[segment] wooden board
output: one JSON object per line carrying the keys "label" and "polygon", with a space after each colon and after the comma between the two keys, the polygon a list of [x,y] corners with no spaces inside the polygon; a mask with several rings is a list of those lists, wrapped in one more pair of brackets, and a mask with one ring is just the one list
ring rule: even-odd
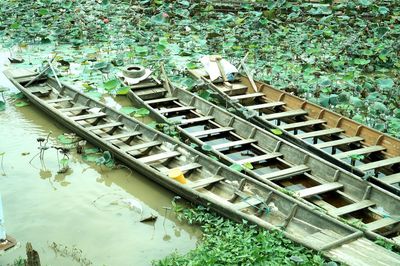
{"label": "wooden board", "polygon": [[143,163],[149,164],[154,162],[163,160],[172,158],[180,155],[180,153],[176,151],[168,151],[166,152],[165,152],[148,156],[140,158],[138,160]]}
{"label": "wooden board", "polygon": [[263,118],[266,120],[271,120],[278,119],[278,120],[283,118],[299,116],[308,114],[306,113],[308,112],[301,109],[296,109],[298,110],[292,110],[288,111],[269,114],[262,115],[262,119]]}
{"label": "wooden board", "polygon": [[321,194],[335,190],[337,190],[343,187],[343,184],[337,182],[333,182],[331,183],[327,183],[316,186],[298,191],[295,192],[298,193],[299,197],[304,198],[316,195]]}
{"label": "wooden board", "polygon": [[245,159],[237,160],[236,163],[242,165],[246,163],[254,163],[262,161],[276,158],[282,156],[282,154],[277,152],[273,152],[271,153],[265,154],[252,157],[247,158]]}
{"label": "wooden board", "polygon": [[365,225],[366,229],[366,230],[370,231],[374,231],[382,228],[388,226],[392,225],[399,222],[400,221],[387,217],[386,218],[382,218],[373,222],[369,223]]}
{"label": "wooden board", "polygon": [[382,146],[377,145],[375,146],[371,146],[353,150],[345,152],[343,152],[333,155],[335,157],[339,159],[341,159],[349,157],[356,155],[362,155],[371,153],[385,150],[386,148]]}
{"label": "wooden board", "polygon": [[217,150],[222,149],[231,148],[236,146],[240,146],[248,144],[257,142],[256,140],[252,139],[244,139],[242,140],[232,141],[230,142],[219,144],[212,145],[212,148]]}
{"label": "wooden board", "polygon": [[338,208],[328,212],[331,214],[337,216],[339,216],[354,212],[370,207],[375,205],[375,203],[369,200],[364,200],[357,202]]}
{"label": "wooden board", "polygon": [[309,132],[296,135],[294,135],[298,138],[302,139],[318,137],[324,136],[341,133],[345,131],[344,130],[340,128],[328,128],[330,129],[326,129]]}
{"label": "wooden board", "polygon": [[326,121],[321,119],[317,119],[315,120],[310,120],[299,122],[287,124],[279,126],[280,128],[286,130],[290,130],[305,127],[309,126],[313,126],[322,124],[326,123]]}
{"label": "wooden board", "polygon": [[270,180],[275,180],[273,181],[279,180],[298,175],[302,174],[308,171],[310,171],[309,167],[305,165],[298,165],[285,169],[266,174],[260,176],[263,178]]}
{"label": "wooden board", "polygon": [[217,182],[224,180],[224,178],[220,177],[211,177],[207,178],[203,178],[203,179],[192,182],[191,182],[187,185],[193,189],[197,189],[202,188]]}
{"label": "wooden board", "polygon": [[231,131],[234,129],[231,127],[218,127],[220,128],[215,128],[207,130],[200,131],[188,133],[192,136],[195,137],[205,136],[213,134],[217,134]]}
{"label": "wooden board", "polygon": [[107,123],[99,125],[94,126],[86,127],[86,129],[91,131],[103,129],[108,128],[113,128],[121,126],[125,125],[124,124],[120,122],[110,122],[112,123]]}
{"label": "wooden board", "polygon": [[250,105],[246,106],[246,108],[252,110],[256,110],[272,108],[285,105],[285,103],[283,102],[273,102],[269,103],[266,103],[254,105]]}
{"label": "wooden board", "polygon": [[358,166],[358,170],[359,169],[363,171],[366,171],[381,167],[389,166],[395,164],[400,163],[400,156],[398,157],[390,158],[373,162]]}
{"label": "wooden board", "polygon": [[325,148],[337,146],[344,145],[356,142],[359,142],[363,140],[363,138],[361,137],[347,137],[337,140],[320,143],[315,145],[315,147],[322,149]]}

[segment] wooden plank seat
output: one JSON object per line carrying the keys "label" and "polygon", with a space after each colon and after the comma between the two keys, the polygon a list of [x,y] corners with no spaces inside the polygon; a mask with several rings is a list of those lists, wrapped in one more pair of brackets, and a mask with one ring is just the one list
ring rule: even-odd
{"label": "wooden plank seat", "polygon": [[166,98],[161,98],[149,100],[148,100],[144,102],[150,105],[153,104],[163,103],[177,100],[179,98],[173,97],[164,97]]}
{"label": "wooden plank seat", "polygon": [[396,157],[395,157],[377,161],[361,165],[357,167],[358,169],[362,171],[366,171],[382,167],[389,166],[395,164],[400,163],[400,156]]}
{"label": "wooden plank seat", "polygon": [[69,97],[62,97],[64,98],[59,98],[48,100],[46,100],[46,103],[52,104],[53,103],[58,103],[68,101],[72,101],[73,99]]}
{"label": "wooden plank seat", "polygon": [[200,131],[188,133],[192,136],[195,137],[202,137],[214,134],[217,134],[231,131],[234,129],[231,127],[218,127],[220,128],[215,128],[207,130]]}
{"label": "wooden plank seat", "polygon": [[391,239],[398,244],[400,244],[400,235],[398,236],[397,236],[393,238]]}
{"label": "wooden plank seat", "polygon": [[162,144],[160,141],[151,141],[147,142],[130,146],[122,148],[123,153],[124,152],[128,152],[128,153],[133,151],[137,151],[139,150],[152,148],[156,146],[158,146]]}
{"label": "wooden plank seat", "polygon": [[219,88],[218,89],[224,92],[228,95],[234,95],[245,94],[248,88],[246,85],[239,83],[232,83],[231,86],[221,85],[215,85]]}
{"label": "wooden plank seat", "polygon": [[307,172],[310,170],[308,166],[304,165],[298,165],[285,169],[266,174],[260,176],[263,178],[270,180],[280,180],[288,178],[294,176],[306,173]]}
{"label": "wooden plank seat", "polygon": [[291,117],[299,116],[308,114],[308,112],[304,110],[300,109],[296,109],[298,110],[293,110],[281,112],[270,114],[266,114],[261,117],[267,120],[270,120],[279,119]]}
{"label": "wooden plank seat", "polygon": [[315,147],[322,149],[325,148],[348,144],[356,142],[360,142],[360,141],[364,140],[364,138],[355,136],[357,137],[347,137],[337,140],[325,142],[317,144],[315,144]]}
{"label": "wooden plank seat", "polygon": [[112,135],[102,138],[103,140],[107,141],[111,141],[119,139],[128,138],[130,138],[141,135],[143,133],[136,131],[128,131],[123,133]]}
{"label": "wooden plank seat", "polygon": [[282,129],[287,130],[291,130],[304,127],[311,126],[319,125],[325,123],[326,123],[326,121],[321,119],[312,119],[314,120],[309,120],[300,122],[292,123],[279,126]]}
{"label": "wooden plank seat", "polygon": [[83,115],[71,116],[70,118],[75,121],[79,121],[98,118],[103,118],[107,116],[105,113],[101,112],[98,113],[92,113]]}
{"label": "wooden plank seat", "polygon": [[276,107],[285,105],[285,103],[283,102],[279,102],[280,101],[276,102],[272,102],[260,104],[254,105],[250,105],[246,106],[247,109],[254,110],[266,109],[270,108],[274,108]]}
{"label": "wooden plank seat", "polygon": [[91,131],[104,129],[107,128],[114,128],[119,127],[125,125],[121,122],[109,122],[111,123],[107,123],[99,125],[94,126],[86,127],[86,129]]}
{"label": "wooden plank seat", "polygon": [[152,163],[163,160],[172,158],[180,155],[180,153],[176,151],[168,151],[160,153],[159,153],[137,159],[142,163],[150,164]]}
{"label": "wooden plank seat", "polygon": [[215,118],[211,116],[200,116],[202,117],[197,117],[189,119],[184,119],[180,121],[180,125],[184,125],[196,123],[201,122],[212,120]]}
{"label": "wooden plank seat", "polygon": [[277,152],[273,152],[271,153],[265,154],[252,157],[246,158],[247,159],[237,160],[236,163],[242,165],[246,163],[257,163],[261,161],[272,159],[282,156],[282,154]]}
{"label": "wooden plank seat", "polygon": [[400,173],[395,173],[397,174],[394,174],[386,176],[379,178],[379,180],[385,183],[389,184],[393,184],[400,183]]}
{"label": "wooden plank seat", "polygon": [[188,172],[202,167],[203,166],[197,163],[190,163],[182,166],[179,166],[179,169],[183,172]]}
{"label": "wooden plank seat", "polygon": [[385,227],[388,226],[398,223],[399,221],[395,219],[387,217],[385,217],[367,224],[365,226],[366,230],[371,231],[375,231]]}
{"label": "wooden plank seat", "polygon": [[230,98],[236,100],[244,100],[253,98],[260,97],[264,96],[264,93],[258,92],[254,93],[252,93],[240,95],[231,96]]}
{"label": "wooden plank seat", "polygon": [[330,214],[335,216],[339,216],[347,214],[354,212],[370,207],[374,206],[376,204],[372,201],[368,200],[363,200],[358,202],[357,202],[329,211]]}
{"label": "wooden plank seat", "polygon": [[328,135],[336,134],[344,132],[344,130],[340,128],[331,128],[327,129],[320,130],[304,133],[303,133],[295,135],[297,138],[302,139],[311,138],[320,137]]}
{"label": "wooden plank seat", "polygon": [[327,183],[304,189],[302,190],[296,191],[299,197],[304,198],[316,195],[321,194],[332,191],[340,189],[343,187],[343,184],[337,182],[333,182],[331,183]]}
{"label": "wooden plank seat", "polygon": [[70,112],[81,111],[89,109],[89,108],[90,107],[81,105],[79,106],[75,106],[66,108],[62,108],[58,109],[59,111],[64,112]]}
{"label": "wooden plank seat", "polygon": [[256,140],[252,139],[243,139],[241,140],[233,141],[225,143],[212,145],[212,148],[216,150],[230,148],[237,146],[240,146],[257,142]]}
{"label": "wooden plank seat", "polygon": [[197,189],[206,187],[210,185],[218,182],[223,180],[225,178],[221,177],[208,177],[210,178],[205,178],[198,180],[189,183],[188,186],[193,189]]}
{"label": "wooden plank seat", "polygon": [[341,159],[349,157],[356,155],[362,155],[385,150],[386,148],[382,146],[377,145],[375,146],[371,146],[358,149],[352,150],[345,152],[340,153],[333,155],[336,158]]}
{"label": "wooden plank seat", "polygon": [[195,109],[195,107],[189,106],[179,106],[181,107],[168,108],[156,110],[161,114],[164,114],[178,112],[187,111]]}
{"label": "wooden plank seat", "polygon": [[234,204],[233,205],[232,207],[236,210],[241,210],[249,207],[253,207],[263,203],[263,201],[257,197],[246,197],[248,198],[243,198],[242,201]]}

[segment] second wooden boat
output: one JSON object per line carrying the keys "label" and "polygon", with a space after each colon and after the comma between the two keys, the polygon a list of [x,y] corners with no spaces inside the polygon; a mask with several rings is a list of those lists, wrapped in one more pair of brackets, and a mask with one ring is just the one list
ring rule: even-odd
{"label": "second wooden boat", "polygon": [[[246,174],[279,190],[283,190],[306,203],[319,207],[334,217],[344,220],[351,224],[356,225],[369,236],[375,239],[381,237],[386,239],[396,245],[400,243],[400,198],[308,152],[238,117],[186,90],[173,87],[169,82],[160,82],[154,79],[152,87],[150,81],[135,85],[127,95],[135,104],[147,108],[154,119],[175,128],[183,138],[196,144],[204,153],[212,153],[223,162],[237,169],[241,167]],[[153,94],[154,89],[161,93]]]}
{"label": "second wooden boat", "polygon": [[[193,202],[206,205],[223,215],[239,222],[245,220],[267,229],[280,230],[289,238],[308,247],[318,250],[332,259],[351,265],[395,265],[400,259],[399,255],[384,248],[363,237],[362,232],[336,220],[285,194],[231,169],[186,145],[94,100],[65,84],[59,85],[57,81],[47,77],[33,81],[36,75],[29,71],[17,70],[6,72],[7,77],[27,96],[30,101],[44,112],[43,114],[49,116],[101,149],[109,151],[119,160],[164,187]],[[171,172],[180,172],[184,175],[172,176]],[[375,256],[371,257],[370,250],[374,251]]]}
{"label": "second wooden boat", "polygon": [[[279,128],[282,132],[282,137],[303,148],[308,150],[345,169],[356,173],[361,172],[364,178],[368,178],[374,183],[400,196],[400,140],[368,127],[343,116],[281,90],[276,89],[266,84],[256,81],[252,82],[248,77],[241,75],[233,81],[225,82],[211,83],[206,72],[202,68],[188,71],[191,75],[202,80],[208,84],[211,89],[218,93],[223,104],[236,110],[236,114],[250,121],[256,125],[269,130]],[[256,115],[246,118],[243,109],[255,111]]]}

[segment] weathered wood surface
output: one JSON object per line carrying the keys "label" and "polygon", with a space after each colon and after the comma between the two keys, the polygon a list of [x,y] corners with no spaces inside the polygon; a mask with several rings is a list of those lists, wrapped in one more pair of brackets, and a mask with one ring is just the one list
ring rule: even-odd
{"label": "weathered wood surface", "polygon": [[[211,144],[214,155],[228,165],[235,164],[243,165],[244,171],[250,176],[278,189],[286,188],[309,204],[314,204],[325,209],[334,217],[345,213],[349,216],[342,216],[350,222],[357,211],[363,209],[366,213],[365,218],[372,215],[378,221],[385,218],[374,208],[381,208],[394,217],[399,215],[400,198],[379,188],[340,168],[325,161],[317,156],[307,152],[292,144],[281,139],[277,136],[253,125],[246,121],[230,113],[183,89],[173,88],[172,94],[165,97],[175,97],[174,106],[194,107],[178,116],[184,120],[186,116],[200,118],[204,116],[213,116],[214,120],[201,120],[193,126],[181,124],[177,121],[177,129],[187,138],[201,147],[205,144],[221,138],[222,143]],[[150,110],[152,117],[160,122],[168,123],[169,119],[159,112],[164,107],[159,104],[149,104],[131,90],[128,95],[135,105],[141,105]],[[267,172],[262,174],[261,169],[268,169],[269,163],[276,163],[285,168]],[[360,136],[331,143],[327,147],[360,140]],[[385,232],[374,232],[365,228],[366,233],[373,238],[386,236]],[[358,204],[366,200],[372,201],[370,205],[364,208],[356,208]],[[211,135],[204,134],[204,128],[209,126],[213,127]],[[335,198],[343,198],[343,204],[336,207]],[[253,142],[249,145],[235,145],[245,143],[250,140]],[[235,147],[231,149],[218,149],[218,147]],[[386,232],[393,230],[387,226]],[[397,227],[394,232],[400,233]],[[324,198],[329,192],[331,196]],[[309,185],[302,187],[303,183]],[[346,210],[343,206],[349,206]],[[231,156],[234,151],[235,157]],[[251,167],[246,167],[249,163]]]}
{"label": "weathered wood surface", "polygon": [[[254,109],[254,106],[269,105],[275,103],[284,103],[283,107],[277,108],[257,109],[261,114],[247,119],[254,124],[268,130],[278,128],[284,131],[281,137],[304,149],[305,149],[346,170],[361,176],[368,171],[373,171],[373,176],[368,175],[371,182],[393,193],[400,195],[400,183],[386,182],[385,175],[395,174],[400,171],[400,140],[382,133],[329,110],[288,93],[274,88],[261,82],[256,81],[257,91],[252,88],[250,80],[245,76],[240,76],[239,81],[234,81],[228,86],[221,83],[215,84],[209,83],[207,73],[201,69],[188,71],[192,75],[208,83],[209,87],[218,93],[223,104],[234,108],[237,114],[244,118],[244,113],[239,111],[244,108]],[[228,92],[230,86],[235,84],[248,86],[245,92],[230,96]],[[352,155],[364,155],[363,164],[355,166],[351,164],[354,160],[347,160]],[[307,141],[311,139],[315,144],[320,138],[325,142],[314,145]],[[257,98],[251,97],[249,101],[246,96],[256,94]],[[340,145],[344,148],[343,152],[337,152]],[[276,124],[271,123],[271,120],[279,120]],[[258,96],[260,92],[264,96]]]}
{"label": "weathered wood surface", "polygon": [[[286,236],[295,241],[330,255],[334,259],[354,266],[350,253],[346,253],[346,261],[335,255],[335,250],[345,244],[349,245],[363,237],[361,232],[326,215],[303,203],[256,180],[234,171],[187,146],[153,129],[86,96],[80,93],[69,86],[63,85],[63,96],[71,96],[74,100],[73,105],[84,103],[91,108],[101,108],[106,115],[105,119],[109,124],[117,121],[125,124],[114,133],[92,131],[85,129],[91,124],[77,122],[69,117],[68,113],[59,112],[57,108],[67,108],[68,106],[55,107],[46,103],[46,100],[30,93],[29,89],[25,89],[18,81],[17,77],[11,73],[6,73],[11,81],[27,96],[30,101],[58,121],[95,145],[105,150],[109,150],[119,160],[167,188],[196,203],[207,204],[219,213],[237,221],[245,219],[264,228],[282,230]],[[117,134],[131,132],[141,132],[140,139],[134,139],[125,145],[134,145],[139,142],[156,140],[162,142],[162,146],[158,146],[142,154],[133,156],[128,154],[115,145],[119,140],[106,140],[102,139]],[[237,204],[244,205],[242,198],[236,198],[233,202],[229,201],[235,193],[235,185],[240,183],[244,185],[240,187],[236,186],[236,189],[240,189],[250,198],[259,198],[263,204],[275,204],[276,211],[257,217],[257,210],[252,206],[237,209]],[[211,176],[219,180],[214,180],[206,187],[193,189],[188,185],[183,185],[167,176],[166,169],[177,168],[196,169],[185,174],[188,184],[199,182],[208,183]],[[306,241],[308,235],[332,230],[334,237],[322,240],[323,245],[316,245],[315,241]],[[387,250],[380,250],[379,255],[381,261],[389,263],[395,259],[400,260],[400,256]],[[53,87],[54,92],[58,92],[59,88],[56,81],[48,78],[47,83]],[[360,259],[363,263],[368,261],[369,254],[363,252]],[[369,244],[374,246],[374,242],[364,239]],[[287,226],[280,227],[283,220]],[[322,250],[321,247],[329,247]]]}

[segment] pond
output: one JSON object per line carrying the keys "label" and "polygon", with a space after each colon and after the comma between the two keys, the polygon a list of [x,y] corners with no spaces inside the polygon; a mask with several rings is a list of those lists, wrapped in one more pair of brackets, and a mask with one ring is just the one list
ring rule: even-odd
{"label": "pond", "polygon": [[[104,166],[100,167],[85,161],[75,151],[71,152],[69,165],[71,169],[63,174],[58,174],[59,167],[55,149],[50,149],[45,152],[43,163],[35,156],[38,152],[37,137],[46,137],[51,131],[48,146],[57,145],[57,136],[69,131],[45,116],[47,115],[31,105],[17,108],[8,99],[6,111],[0,112],[0,152],[5,152],[3,157],[5,175],[0,175],[0,190],[3,200],[7,233],[13,236],[21,243],[21,247],[0,257],[0,265],[10,264],[18,257],[25,257],[25,243],[30,242],[39,253],[43,265],[83,265],[92,263],[94,265],[149,265],[152,260],[160,259],[177,250],[181,253],[185,253],[194,248],[199,236],[199,229],[179,223],[170,209],[174,194],[132,170],[124,169],[110,169]],[[140,220],[152,214],[159,218],[154,222],[141,224]],[[1,73],[0,86],[11,86]],[[2,68],[5,60],[3,55],[0,61]]]}

